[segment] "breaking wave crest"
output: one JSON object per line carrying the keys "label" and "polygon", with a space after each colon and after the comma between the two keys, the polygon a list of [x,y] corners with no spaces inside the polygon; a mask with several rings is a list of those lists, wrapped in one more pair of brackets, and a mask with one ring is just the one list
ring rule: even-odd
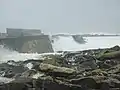
{"label": "breaking wave crest", "polygon": [[42,55],[43,56],[46,55],[50,55],[53,54],[51,55],[55,54],[53,55],[58,54],[60,53],[44,53],[40,54],[36,53],[20,53],[16,51],[10,50],[12,49],[7,48],[2,45],[0,45],[0,63],[6,62],[10,60],[13,60],[17,62],[18,61],[24,61],[30,59],[43,59]]}

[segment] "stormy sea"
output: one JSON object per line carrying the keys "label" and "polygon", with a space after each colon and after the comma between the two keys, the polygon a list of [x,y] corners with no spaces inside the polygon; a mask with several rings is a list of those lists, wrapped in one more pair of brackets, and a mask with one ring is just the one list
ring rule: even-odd
{"label": "stormy sea", "polygon": [[[108,90],[119,90],[116,88],[120,88],[120,46],[119,48],[120,42],[120,36],[110,36],[88,37],[80,37],[76,39],[76,36],[72,35],[54,35],[50,37],[51,42],[54,52],[48,53],[20,53],[4,46],[5,45],[0,45],[0,90],[57,90]],[[81,39],[84,41],[79,41]]]}
{"label": "stormy sea", "polygon": [[120,45],[120,36],[110,37],[84,37],[85,43],[80,43],[74,40],[72,36],[70,35],[63,36],[59,35],[55,37],[50,37],[51,40],[53,40],[52,45],[54,52],[55,53],[44,53],[40,54],[36,53],[20,53],[17,51],[15,51],[11,49],[4,47],[4,45],[0,45],[0,62],[5,62],[9,60],[22,61],[24,61],[28,59],[36,59],[40,58],[41,55],[57,54],[60,54],[56,52],[61,51],[79,51],[92,49],[107,48],[113,47],[117,45]]}

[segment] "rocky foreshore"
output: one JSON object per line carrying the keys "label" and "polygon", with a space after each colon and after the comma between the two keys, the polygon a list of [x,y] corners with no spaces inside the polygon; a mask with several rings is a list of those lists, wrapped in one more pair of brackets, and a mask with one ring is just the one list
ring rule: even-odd
{"label": "rocky foreshore", "polygon": [[119,46],[115,46],[115,47],[103,49],[86,50],[77,52],[65,52],[59,55],[46,55],[45,54],[44,59],[40,59],[36,60],[32,59],[24,61],[15,62],[15,60],[9,60],[8,62],[0,64],[0,90],[120,90],[120,48]]}

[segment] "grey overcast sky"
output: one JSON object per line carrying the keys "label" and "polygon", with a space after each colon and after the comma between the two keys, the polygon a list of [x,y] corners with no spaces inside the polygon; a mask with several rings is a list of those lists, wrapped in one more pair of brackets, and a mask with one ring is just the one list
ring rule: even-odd
{"label": "grey overcast sky", "polygon": [[48,33],[85,33],[96,32],[115,33],[120,33],[120,0],[0,0],[0,31],[4,32],[5,30],[5,28],[30,28],[41,29],[43,32]]}

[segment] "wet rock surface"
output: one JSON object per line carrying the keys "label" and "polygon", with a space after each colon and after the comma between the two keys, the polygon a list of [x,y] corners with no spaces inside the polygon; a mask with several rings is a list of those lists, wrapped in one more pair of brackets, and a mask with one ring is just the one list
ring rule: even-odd
{"label": "wet rock surface", "polygon": [[29,60],[16,62],[13,60],[9,60],[8,62],[0,64],[0,90],[120,90],[120,48],[119,46],[115,46],[115,47],[103,49],[88,50],[76,52],[65,52],[60,55],[48,55],[44,56],[44,59],[35,60],[31,59]]}

